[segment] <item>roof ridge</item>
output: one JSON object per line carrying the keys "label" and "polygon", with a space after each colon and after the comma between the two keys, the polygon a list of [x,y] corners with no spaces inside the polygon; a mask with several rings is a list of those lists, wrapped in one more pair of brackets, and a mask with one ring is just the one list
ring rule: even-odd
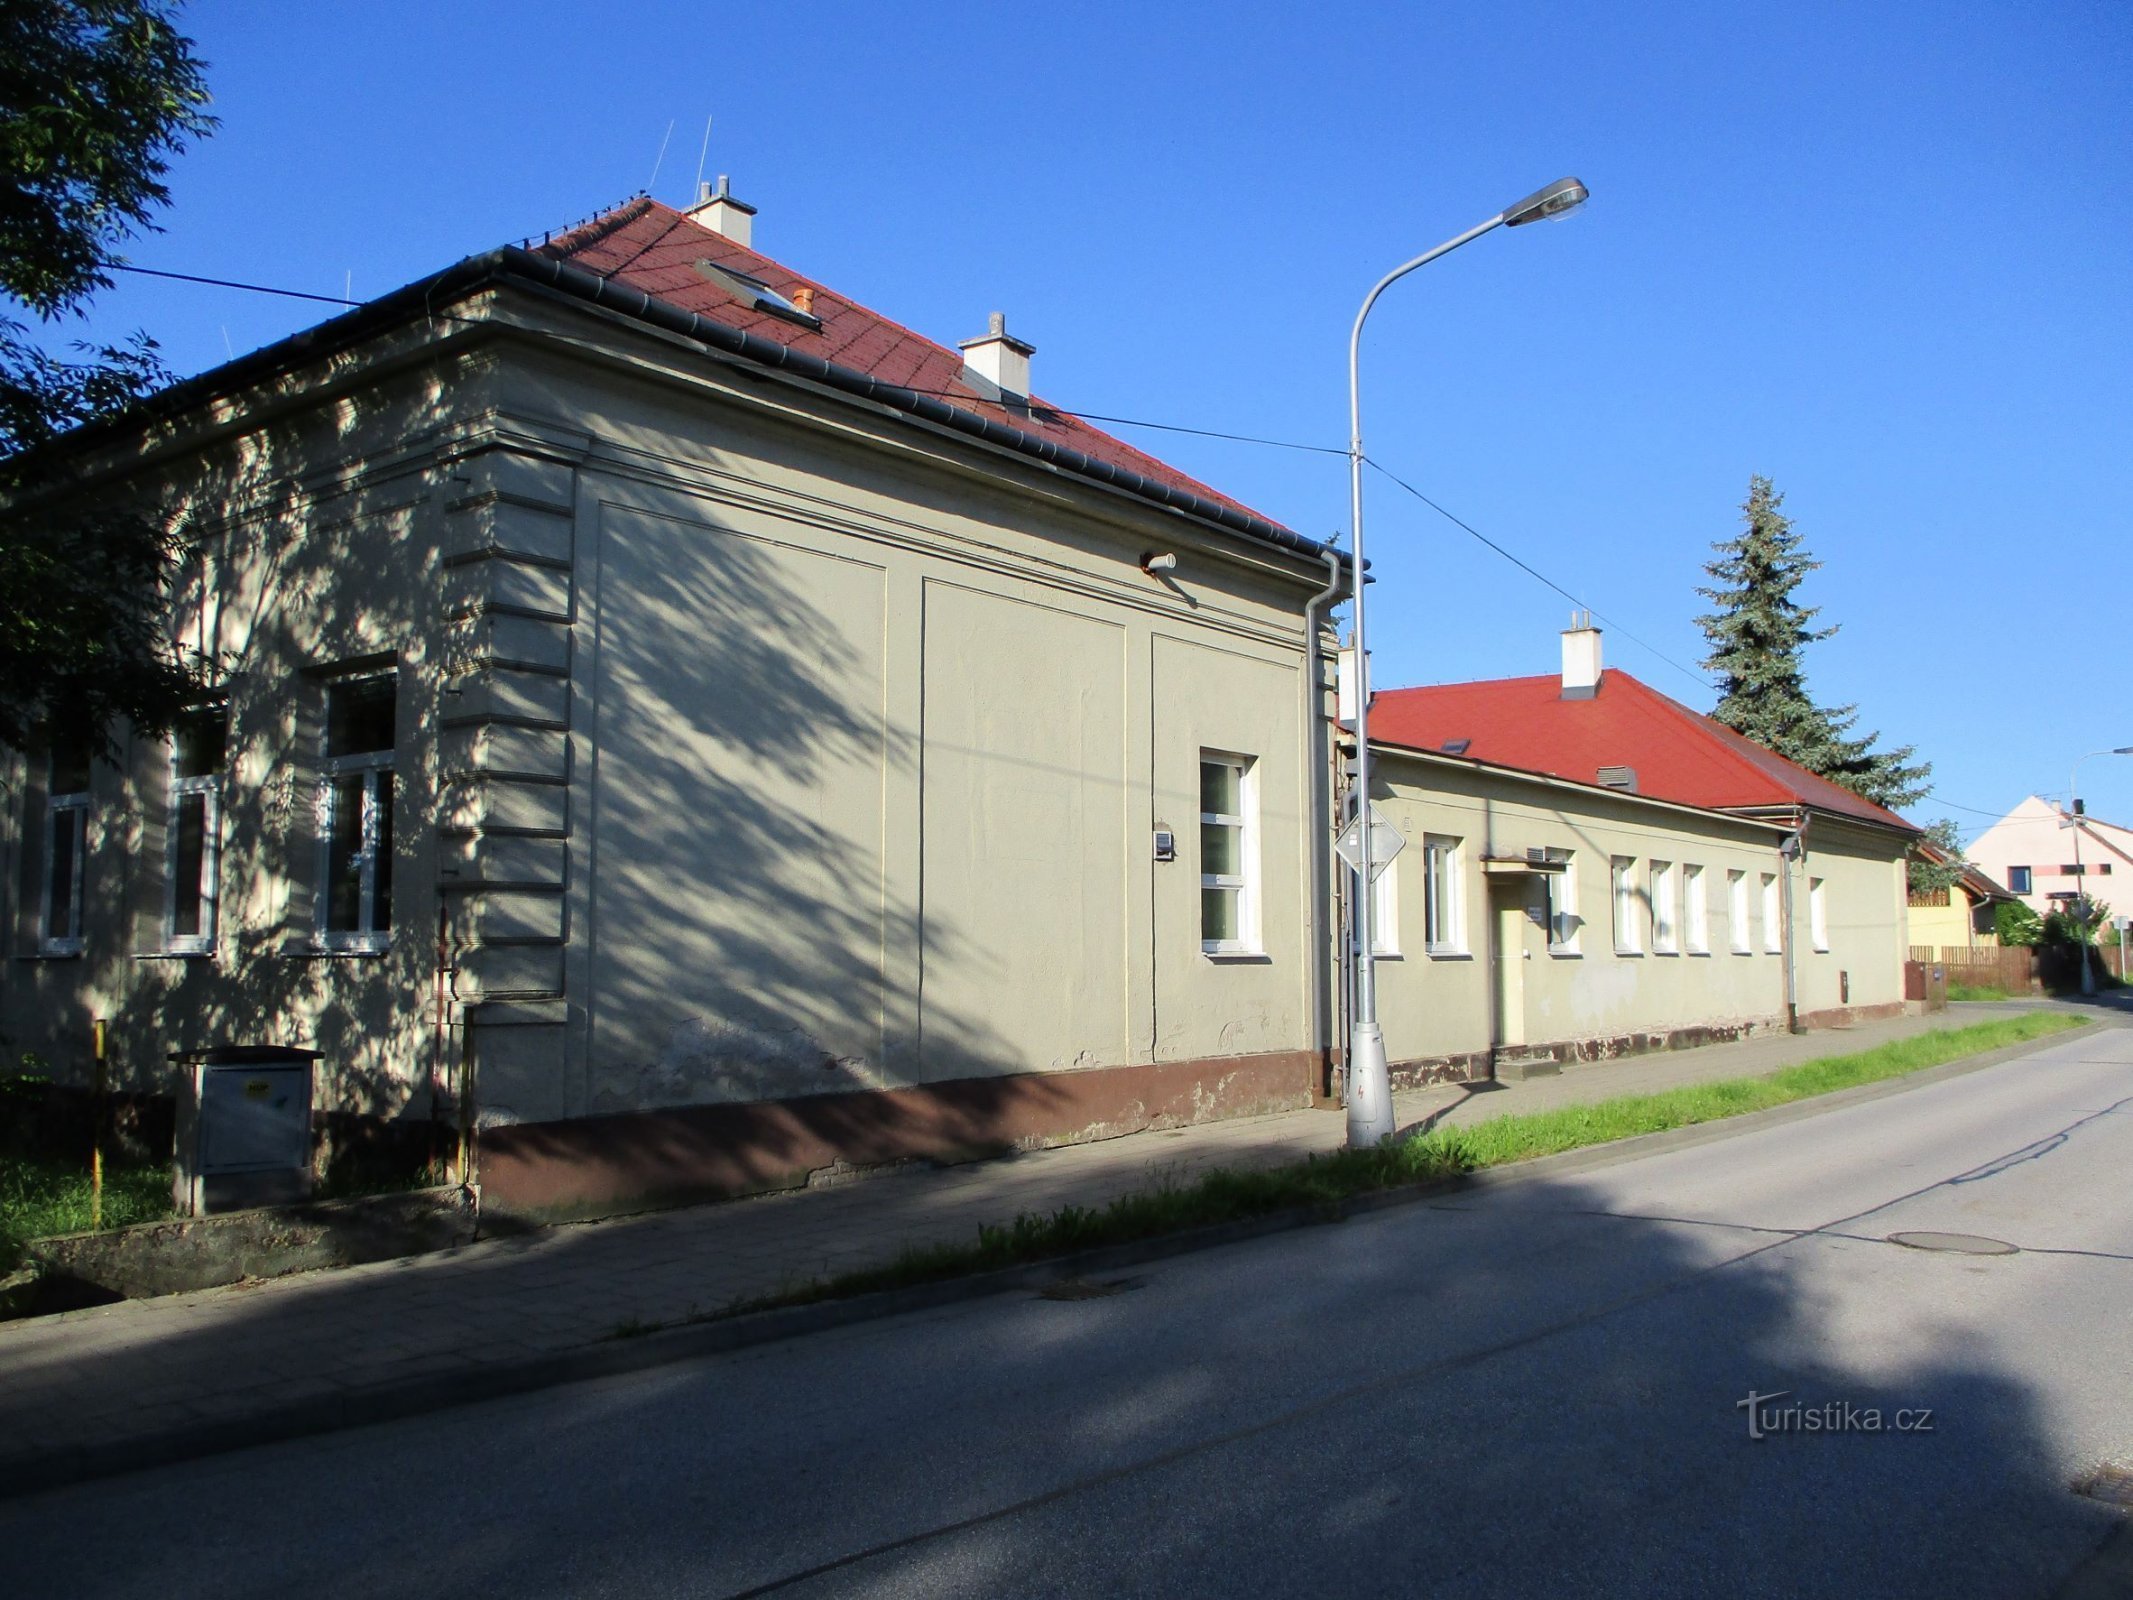
{"label": "roof ridge", "polygon": [[544,253],[565,254],[605,238],[659,203],[647,194],[641,192],[583,222],[551,234],[539,247],[529,247]]}

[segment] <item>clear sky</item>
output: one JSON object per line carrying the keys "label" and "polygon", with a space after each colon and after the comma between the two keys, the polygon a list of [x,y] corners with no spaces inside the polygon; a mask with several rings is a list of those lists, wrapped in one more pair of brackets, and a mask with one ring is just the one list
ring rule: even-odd
{"label": "clear sky", "polygon": [[[370,3],[350,7],[198,0],[184,15],[206,58],[222,127],[176,166],[167,230],[132,250],[140,264],[367,298],[478,250],[579,220],[644,187],[675,204],[692,195],[706,116],[715,118],[707,174],[730,173],[766,252],[943,342],[976,335],[993,309],[1036,345],[1035,388],[1070,409],[1333,446],[1345,442],[1345,335],[1363,291],[1383,272],[1561,174],[1582,176],[1595,199],[1573,222],[1492,234],[1397,286],[1374,314],[1365,345],[1365,438],[1372,455],[1608,617],[1607,659],[1702,710],[1715,698],[1692,669],[1702,654],[1696,589],[1711,541],[1732,535],[1750,474],[1773,476],[1822,568],[1802,591],[1842,633],[1808,651],[1811,690],[1934,762],[1936,796],[1913,810],[1976,829],[2031,791],[2063,796],[2074,757],[2133,738],[2133,525],[2123,474],[2133,435],[2132,9],[2119,0],[2000,3],[1520,3],[1221,5]],[[1554,671],[1570,604],[1380,477],[1367,486],[1379,685]],[[135,279],[100,302],[94,332],[146,326],[179,371],[200,370],[318,320],[327,307]],[[1349,517],[1340,458],[1114,428],[1301,532],[1343,534]],[[2086,764],[2080,786],[2096,814],[2133,823],[2133,757]]]}

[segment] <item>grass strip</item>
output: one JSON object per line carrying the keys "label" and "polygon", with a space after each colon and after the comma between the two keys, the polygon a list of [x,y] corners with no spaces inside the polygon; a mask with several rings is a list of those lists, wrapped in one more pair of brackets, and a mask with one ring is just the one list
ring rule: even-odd
{"label": "grass strip", "polygon": [[[91,1229],[90,1179],[86,1161],[66,1161],[45,1157],[0,1155],[0,1277],[20,1264],[28,1244],[36,1239]],[[161,1164],[106,1167],[101,1220],[106,1230],[167,1217],[172,1211],[170,1168]]]}
{"label": "grass strip", "polygon": [[1722,1080],[1541,1112],[1507,1114],[1470,1125],[1436,1130],[1368,1150],[1344,1150],[1310,1156],[1300,1163],[1260,1171],[1216,1170],[1189,1181],[1170,1181],[1119,1196],[1101,1207],[1065,1206],[1047,1214],[1023,1213],[1006,1225],[980,1225],[975,1242],[912,1247],[887,1264],[789,1288],[727,1307],[722,1315],[796,1305],[937,1281],[1287,1210],[1325,1207],[1330,1219],[1340,1202],[1360,1194],[1444,1180],[1484,1168],[1730,1117],[1922,1071],[1960,1058],[2038,1039],[2082,1025],[2083,1017],[2041,1011],[1913,1036],[1859,1052],[1825,1057],[1765,1075]]}

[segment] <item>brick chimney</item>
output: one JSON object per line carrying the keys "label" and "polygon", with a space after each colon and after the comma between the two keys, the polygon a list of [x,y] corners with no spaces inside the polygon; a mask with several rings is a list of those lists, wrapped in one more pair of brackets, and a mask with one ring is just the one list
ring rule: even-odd
{"label": "brick chimney", "polygon": [[1561,634],[1561,698],[1571,700],[1595,698],[1603,678],[1601,631],[1594,626],[1590,612],[1573,612],[1570,628]]}
{"label": "brick chimney", "polygon": [[684,213],[700,225],[745,247],[752,248],[752,221],[757,209],[731,196],[728,175],[719,174],[715,187],[707,182],[701,185],[699,202]]}
{"label": "brick chimney", "polygon": [[989,317],[989,332],[982,337],[961,342],[958,347],[964,352],[964,377],[974,377],[1006,395],[1022,400],[1030,394],[1030,358],[1034,352],[1033,346],[1006,333],[1005,313],[993,312]]}

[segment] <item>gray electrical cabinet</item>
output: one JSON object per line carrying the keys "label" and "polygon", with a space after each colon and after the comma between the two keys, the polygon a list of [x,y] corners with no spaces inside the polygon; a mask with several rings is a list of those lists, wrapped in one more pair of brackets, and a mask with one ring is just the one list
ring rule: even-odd
{"label": "gray electrical cabinet", "polygon": [[180,1069],[172,1198],[180,1214],[192,1216],[307,1199],[311,1190],[311,1132],[314,1069],[321,1052],[284,1046],[222,1046],[213,1049],[171,1053]]}

